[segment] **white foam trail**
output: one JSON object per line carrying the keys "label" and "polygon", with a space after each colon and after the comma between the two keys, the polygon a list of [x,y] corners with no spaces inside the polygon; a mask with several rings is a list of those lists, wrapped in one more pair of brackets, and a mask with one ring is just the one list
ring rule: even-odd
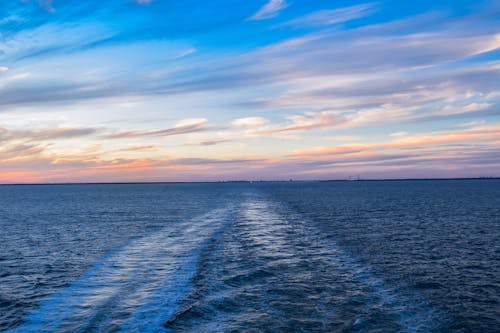
{"label": "white foam trail", "polygon": [[229,209],[213,211],[203,216],[169,226],[148,236],[134,240],[119,249],[111,252],[68,287],[56,293],[41,303],[39,307],[28,315],[24,324],[11,331],[12,333],[74,331],[108,331],[111,319],[114,331],[120,325],[124,331],[138,331],[145,332],[164,331],[161,326],[162,318],[161,314],[175,313],[176,302],[188,291],[191,277],[195,274],[197,261],[204,244],[228,221],[227,216]]}
{"label": "white foam trail", "polygon": [[[316,248],[322,248],[320,257],[328,259],[332,266],[340,269],[343,267],[349,271],[355,279],[372,290],[374,303],[387,309],[389,313],[397,318],[397,323],[400,327],[402,332],[412,333],[423,332],[429,332],[430,328],[435,327],[442,319],[443,315],[438,314],[437,309],[433,308],[422,295],[404,295],[397,292],[395,288],[390,287],[385,280],[376,275],[371,267],[360,263],[353,256],[336,244],[334,240],[325,237],[317,226],[303,216],[265,198],[258,197],[243,204],[243,212],[249,223],[253,226],[252,230],[258,230],[259,237],[252,239],[275,253],[285,250],[288,241],[279,236],[283,234],[275,231],[287,229],[294,229],[294,233],[300,237],[306,238]],[[286,210],[287,218],[280,214],[279,210]],[[362,322],[362,318],[356,318],[356,325]],[[266,234],[273,235],[270,239],[261,236]],[[313,248],[309,249],[314,252]]]}
{"label": "white foam trail", "polygon": [[[189,292],[191,288],[191,280],[196,273],[199,258],[208,245],[209,241],[217,238],[232,221],[228,211],[219,212],[212,217],[219,226],[202,237],[203,241],[198,244],[196,248],[187,249],[183,266],[176,272],[175,279],[168,279],[164,281],[163,285],[159,288],[146,299],[140,307],[136,308],[134,314],[122,328],[122,332],[142,332],[147,333],[165,332],[167,328],[163,327],[163,323],[177,313],[178,309],[177,305]],[[208,228],[201,230],[206,232]],[[226,223],[219,223],[222,221]]]}
{"label": "white foam trail", "polygon": [[[150,235],[134,240],[105,256],[82,276],[68,287],[56,293],[40,304],[39,308],[28,315],[24,324],[9,332],[102,332],[111,331],[134,332],[166,332],[163,323],[177,313],[179,302],[192,290],[191,280],[196,273],[198,261],[209,241],[213,239],[231,223],[232,208],[213,211],[206,215],[172,225]],[[439,320],[435,310],[418,297],[408,297],[400,294],[374,273],[370,267],[362,264],[323,234],[319,228],[299,214],[261,197],[253,197],[241,205],[241,212],[246,220],[238,224],[248,240],[256,245],[252,248],[263,256],[269,255],[293,258],[296,245],[305,240],[309,245],[306,250],[328,260],[334,269],[345,269],[358,281],[373,291],[373,302],[385,308],[397,318],[397,322],[403,332],[423,332]],[[362,325],[362,318],[356,318],[356,325]],[[279,213],[286,210],[286,216]]]}

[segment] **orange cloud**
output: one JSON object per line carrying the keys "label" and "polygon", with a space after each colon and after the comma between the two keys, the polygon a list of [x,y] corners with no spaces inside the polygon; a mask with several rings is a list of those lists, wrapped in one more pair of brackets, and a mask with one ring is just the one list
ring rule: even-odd
{"label": "orange cloud", "polygon": [[477,127],[466,130],[448,133],[437,133],[428,135],[412,136],[384,143],[380,143],[360,145],[345,145],[329,147],[318,147],[306,150],[301,150],[295,151],[291,156],[296,157],[307,158],[324,156],[328,157],[351,154],[357,154],[368,151],[380,151],[393,149],[397,149],[401,150],[417,148],[425,148],[431,146],[445,144],[455,144],[462,143],[469,144],[484,141],[491,142],[500,139],[500,126],[484,126],[482,127]]}

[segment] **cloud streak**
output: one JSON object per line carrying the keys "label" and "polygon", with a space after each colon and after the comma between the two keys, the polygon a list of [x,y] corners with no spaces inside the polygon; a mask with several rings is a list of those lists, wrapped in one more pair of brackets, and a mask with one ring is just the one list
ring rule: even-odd
{"label": "cloud streak", "polygon": [[[410,152],[416,149],[425,149],[430,147],[447,146],[452,148],[457,145],[466,145],[473,146],[477,144],[482,144],[494,142],[500,139],[500,126],[496,125],[488,126],[474,127],[466,130],[444,133],[436,133],[429,135],[405,136],[402,138],[385,143],[361,144],[344,146],[324,147],[296,151],[292,156],[302,158],[321,158],[344,157],[348,155],[361,155],[373,152],[391,150],[395,149]],[[442,151],[438,147],[437,151]]]}
{"label": "cloud streak", "polygon": [[279,14],[279,12],[286,8],[288,5],[285,0],[270,0],[265,4],[254,14],[248,19],[253,20],[260,20],[269,19],[275,17]]}
{"label": "cloud streak", "polygon": [[20,130],[14,130],[0,127],[0,142],[17,140],[40,141],[58,139],[63,139],[88,136],[94,134],[98,131],[96,128],[90,128],[68,127],[64,127],[44,129]]}
{"label": "cloud streak", "polygon": [[175,136],[199,132],[205,131],[209,130],[206,119],[188,119],[178,123],[174,126],[169,128],[156,130],[136,131],[126,131],[118,132],[104,136],[109,139],[123,139],[127,138],[150,137],[162,137]]}
{"label": "cloud streak", "polygon": [[374,10],[374,6],[371,2],[370,3],[364,4],[341,8],[320,10],[296,19],[291,20],[281,24],[281,26],[304,27],[315,27],[324,26],[343,23],[370,15]]}

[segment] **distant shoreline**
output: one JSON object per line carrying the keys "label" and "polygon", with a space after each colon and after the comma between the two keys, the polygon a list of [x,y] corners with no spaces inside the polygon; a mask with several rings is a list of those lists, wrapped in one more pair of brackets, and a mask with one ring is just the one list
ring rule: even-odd
{"label": "distant shoreline", "polygon": [[145,185],[152,184],[150,185],[159,184],[211,184],[234,183],[314,183],[337,182],[376,182],[415,181],[452,181],[475,180],[500,180],[500,176],[498,177],[477,177],[455,178],[403,178],[359,179],[338,179],[316,180],[255,180],[238,180],[216,181],[160,181],[156,182],[154,181],[150,182],[146,181],[142,182],[73,182],[35,183],[0,183],[0,186],[29,186],[38,185],[42,186],[55,185]]}

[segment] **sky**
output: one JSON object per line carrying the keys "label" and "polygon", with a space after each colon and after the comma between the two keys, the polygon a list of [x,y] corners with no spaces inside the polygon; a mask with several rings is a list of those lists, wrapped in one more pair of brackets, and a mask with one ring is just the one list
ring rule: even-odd
{"label": "sky", "polygon": [[500,1],[434,1],[248,0],[120,0],[96,1],[56,0],[0,1],[0,183],[280,180],[489,177],[500,175]]}

